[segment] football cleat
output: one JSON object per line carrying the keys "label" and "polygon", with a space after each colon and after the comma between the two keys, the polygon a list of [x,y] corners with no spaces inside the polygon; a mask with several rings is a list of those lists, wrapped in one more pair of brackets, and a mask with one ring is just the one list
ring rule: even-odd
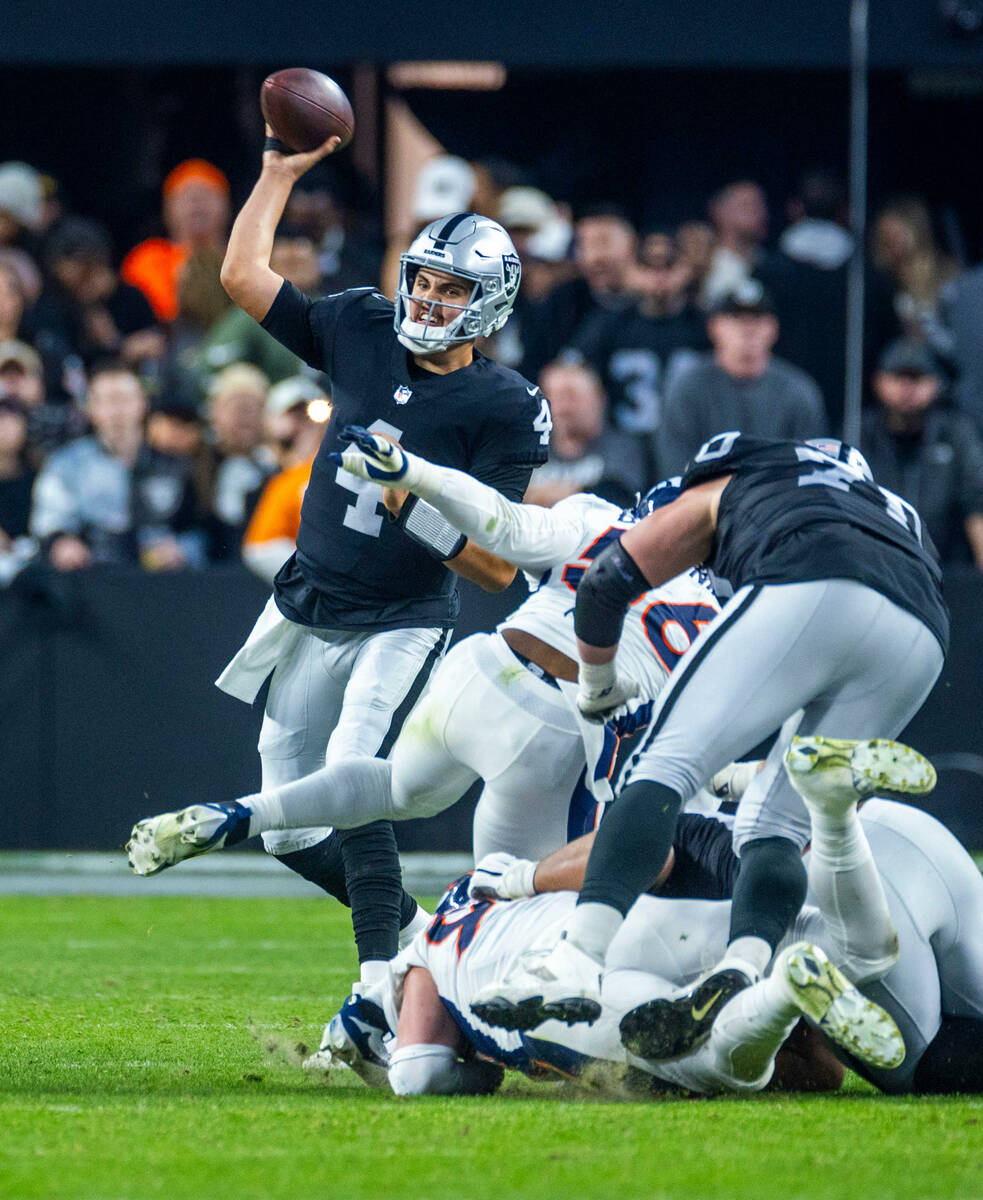
{"label": "football cleat", "polygon": [[144,876],[153,875],[183,860],[233,845],[248,838],[252,810],[237,801],[227,803],[201,803],[178,811],[144,819],[134,826],[126,846],[129,865],[136,874]]}
{"label": "football cleat", "polygon": [[735,968],[725,968],[713,972],[680,996],[647,1001],[626,1013],[619,1025],[622,1043],[633,1055],[650,1060],[666,1060],[680,1057],[698,1048],[709,1036],[714,1021],[728,1001],[753,982],[745,973]]}
{"label": "football cleat", "polygon": [[487,1024],[511,1031],[528,1031],[551,1019],[570,1025],[581,1022],[592,1024],[600,1015],[601,967],[599,963],[564,937],[550,950],[528,951],[520,957],[516,970],[502,981],[478,991],[471,1004],[472,1012]]}
{"label": "football cleat", "polygon": [[347,998],[339,1011],[325,1027],[320,1048],[303,1063],[305,1069],[326,1069],[343,1065],[353,1070],[370,1087],[388,1087],[389,1054],[384,1040],[390,1032],[383,1010],[376,1004],[355,992]]}
{"label": "football cleat", "polygon": [[847,810],[851,804],[872,796],[896,797],[925,795],[935,787],[936,773],[931,763],[918,752],[900,743],[884,739],[854,741],[815,736],[794,738],[784,757],[785,770],[792,785],[806,803],[834,815]]}
{"label": "football cleat", "polygon": [[791,990],[795,1002],[801,1013],[831,1039],[859,1060],[872,1066],[889,1069],[899,1066],[905,1058],[905,1045],[897,1025],[887,1012],[856,989],[828,959],[821,949],[806,942],[800,942],[784,950],[776,961],[773,972],[780,972]]}

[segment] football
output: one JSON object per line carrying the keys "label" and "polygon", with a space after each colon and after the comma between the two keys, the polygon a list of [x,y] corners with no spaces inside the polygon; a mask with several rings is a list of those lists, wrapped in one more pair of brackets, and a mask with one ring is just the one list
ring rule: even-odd
{"label": "football", "polygon": [[341,137],[341,148],[349,144],[354,132],[354,114],[348,98],[336,82],[324,74],[308,68],[287,68],[267,76],[262,85],[260,99],[262,114],[278,139],[297,152],[313,151],[331,136]]}

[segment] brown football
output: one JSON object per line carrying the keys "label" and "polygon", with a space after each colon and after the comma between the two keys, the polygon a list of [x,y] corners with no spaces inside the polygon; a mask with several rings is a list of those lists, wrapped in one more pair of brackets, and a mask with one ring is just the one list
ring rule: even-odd
{"label": "brown football", "polygon": [[293,150],[301,152],[315,149],[331,136],[341,137],[341,148],[349,144],[354,132],[354,116],[350,102],[338,84],[326,75],[308,68],[288,68],[273,73],[263,81],[260,100],[263,116],[278,138]]}

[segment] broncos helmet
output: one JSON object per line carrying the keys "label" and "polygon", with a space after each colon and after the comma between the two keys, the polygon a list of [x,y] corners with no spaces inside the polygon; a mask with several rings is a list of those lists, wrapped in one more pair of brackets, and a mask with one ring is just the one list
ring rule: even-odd
{"label": "broncos helmet", "polygon": [[[427,355],[492,334],[504,325],[511,311],[519,289],[521,266],[514,245],[503,227],[491,219],[472,213],[458,213],[434,220],[423,229],[400,259],[399,282],[395,300],[394,326],[400,343],[415,354]],[[468,302],[463,305],[439,304],[443,309],[458,308],[458,313],[446,326],[432,326],[429,321],[415,322],[410,317],[409,302],[417,272],[422,267],[461,277],[472,285]]]}
{"label": "broncos helmet", "polygon": [[681,494],[681,476],[674,476],[661,481],[648,490],[644,495],[637,494],[635,503],[630,509],[625,510],[628,516],[637,521],[649,515],[657,509],[673,502]]}
{"label": "broncos helmet", "polygon": [[818,450],[830,457],[847,465],[869,482],[874,482],[872,471],[865,457],[858,448],[835,438],[829,437],[821,437],[807,440],[805,444]]}

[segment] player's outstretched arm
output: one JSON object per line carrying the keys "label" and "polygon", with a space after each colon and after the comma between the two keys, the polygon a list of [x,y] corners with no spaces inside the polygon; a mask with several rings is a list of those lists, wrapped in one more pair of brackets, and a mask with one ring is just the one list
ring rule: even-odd
{"label": "player's outstretched arm", "polygon": [[[265,317],[284,281],[269,265],[275,231],[294,183],[314,164],[338,147],[341,138],[332,137],[316,150],[306,153],[284,154],[270,148],[264,152],[262,172],[252,192],[234,222],[221,272],[221,281],[231,299],[258,322]],[[267,136],[273,132],[267,125]]]}
{"label": "player's outstretched arm", "polygon": [[340,434],[351,442],[347,450],[331,457],[355,476],[389,486],[408,490],[434,506],[446,520],[480,548],[494,553],[523,570],[540,571],[571,555],[582,540],[581,522],[571,512],[514,503],[495,490],[460,471],[434,464],[358,427],[349,426]]}

